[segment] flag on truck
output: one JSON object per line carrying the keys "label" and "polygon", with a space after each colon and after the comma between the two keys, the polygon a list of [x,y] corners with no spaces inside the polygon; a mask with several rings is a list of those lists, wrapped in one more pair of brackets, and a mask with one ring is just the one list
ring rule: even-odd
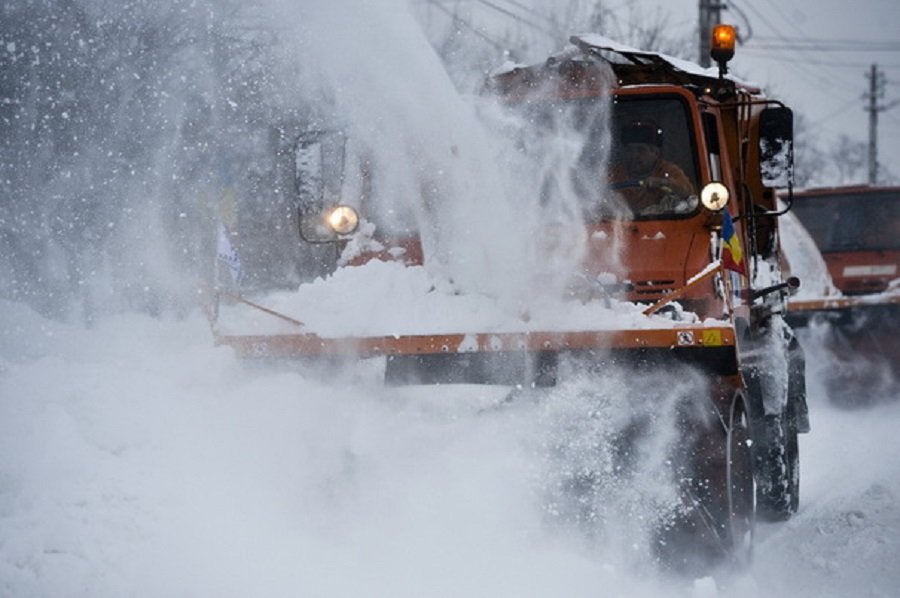
{"label": "flag on truck", "polygon": [[736,233],[733,221],[727,210],[723,211],[722,238],[722,250],[721,257],[723,267],[741,274],[747,276],[740,240]]}
{"label": "flag on truck", "polygon": [[217,259],[226,266],[231,274],[232,281],[235,286],[239,285],[242,273],[240,260],[237,252],[230,241],[230,235],[224,224],[219,223],[217,245]]}

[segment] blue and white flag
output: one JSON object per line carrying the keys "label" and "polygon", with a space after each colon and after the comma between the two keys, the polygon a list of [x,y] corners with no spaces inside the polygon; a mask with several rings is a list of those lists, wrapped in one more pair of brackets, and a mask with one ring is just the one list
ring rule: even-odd
{"label": "blue and white flag", "polygon": [[225,226],[220,223],[218,229],[217,252],[217,260],[225,264],[228,268],[232,278],[232,281],[235,286],[239,285],[242,273],[240,259],[235,249],[232,245],[229,238],[229,234]]}

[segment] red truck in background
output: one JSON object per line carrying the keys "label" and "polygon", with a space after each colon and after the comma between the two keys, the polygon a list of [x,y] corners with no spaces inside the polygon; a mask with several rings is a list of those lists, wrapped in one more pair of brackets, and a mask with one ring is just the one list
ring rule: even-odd
{"label": "red truck in background", "polygon": [[[831,397],[835,402],[851,405],[867,404],[880,397],[896,396],[897,381],[900,376],[900,187],[856,185],[809,189],[793,193],[791,209],[814,241],[839,294],[822,297],[802,296],[789,301],[788,319],[796,329],[811,329],[801,336],[815,335],[815,342],[824,345],[833,358],[824,373],[832,390]],[[803,272],[793,272],[803,279]]]}

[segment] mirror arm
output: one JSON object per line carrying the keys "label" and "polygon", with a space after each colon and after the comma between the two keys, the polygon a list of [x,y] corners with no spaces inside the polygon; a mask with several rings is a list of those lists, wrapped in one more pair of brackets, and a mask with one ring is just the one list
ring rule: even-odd
{"label": "mirror arm", "polygon": [[783,210],[763,213],[759,216],[771,216],[778,217],[783,215],[790,211],[792,207],[793,201],[793,186],[791,181],[789,179],[787,188],[788,194],[787,192],[786,206]]}
{"label": "mirror arm", "polygon": [[750,292],[750,302],[752,302],[771,293],[787,289],[789,291],[794,291],[800,287],[800,279],[794,276],[790,276],[786,281],[769,286],[762,289],[756,290]]}

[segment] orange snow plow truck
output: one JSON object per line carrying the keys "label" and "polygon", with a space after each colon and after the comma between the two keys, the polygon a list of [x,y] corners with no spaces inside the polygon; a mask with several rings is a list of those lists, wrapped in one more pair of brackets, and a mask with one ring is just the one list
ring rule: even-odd
{"label": "orange snow plow truck", "polygon": [[[596,35],[571,37],[571,46],[540,64],[507,68],[490,76],[484,94],[518,117],[522,127],[541,127],[554,141],[575,130],[580,149],[563,173],[578,196],[585,248],[577,278],[560,312],[596,307],[614,315],[583,320],[578,326],[543,324],[541,319],[522,316],[517,326],[348,336],[315,329],[301,313],[289,313],[259,297],[215,291],[210,310],[216,341],[245,357],[302,360],[383,359],[385,380],[391,383],[492,383],[527,389],[557,385],[569,360],[581,364],[580,372],[620,368],[639,378],[646,372],[663,372],[674,381],[683,371],[701,372],[705,383],[678,411],[680,436],[671,461],[683,508],[676,535],[703,553],[733,557],[748,554],[755,516],[783,521],[797,510],[799,493],[798,433],[808,432],[803,354],[783,316],[795,280],[784,280],[779,268],[778,217],[774,188],[791,174],[793,119],[790,108],[727,76],[727,62],[733,54],[734,30],[726,26],[716,29],[713,54],[719,73],[665,55],[633,49]],[[339,251],[355,243],[368,217],[364,200],[328,193],[321,166],[334,154],[326,135],[306,134],[293,138],[301,242],[332,243]],[[414,235],[377,235],[377,243],[356,254],[348,265],[335,265],[335,274],[390,259],[410,267],[428,265],[427,245]],[[217,318],[225,304],[259,310],[288,327],[283,331],[248,334],[226,333]]]}
{"label": "orange snow plow truck", "polygon": [[791,202],[791,210],[808,233],[820,254],[833,286],[825,289],[809,289],[789,301],[788,319],[795,328],[816,328],[822,333],[815,338],[828,349],[833,358],[825,375],[832,391],[832,400],[849,405],[864,405],[884,395],[895,396],[900,373],[900,187],[856,185],[807,189],[782,199]]}

